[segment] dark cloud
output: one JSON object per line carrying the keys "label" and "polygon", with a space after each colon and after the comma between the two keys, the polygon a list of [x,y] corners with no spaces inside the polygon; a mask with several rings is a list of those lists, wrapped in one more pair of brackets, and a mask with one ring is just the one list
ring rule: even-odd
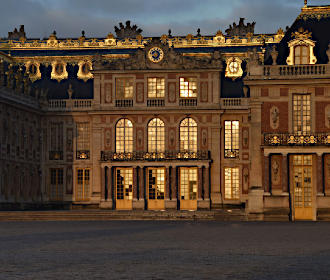
{"label": "dark cloud", "polygon": [[[21,24],[25,25],[28,37],[47,37],[55,29],[59,37],[79,37],[82,29],[86,31],[86,35],[92,37],[105,37],[107,33],[114,32],[114,26],[129,19],[144,30],[143,35],[148,36],[158,36],[165,33],[171,28],[174,35],[184,35],[190,33],[195,34],[198,27],[202,29],[202,34],[215,34],[220,28],[223,32],[233,21],[238,21],[239,17],[245,17],[248,22],[257,21],[256,33],[273,33],[280,27],[284,28],[292,23],[299,13],[304,0],[230,0],[139,0],[18,0],[0,0],[1,7],[0,14],[0,37],[6,37],[8,32]],[[326,4],[324,0],[315,1],[311,4]]]}

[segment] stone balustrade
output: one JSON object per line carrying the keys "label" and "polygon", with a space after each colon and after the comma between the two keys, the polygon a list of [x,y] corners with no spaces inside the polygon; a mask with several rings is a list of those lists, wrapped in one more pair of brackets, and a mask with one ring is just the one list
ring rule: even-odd
{"label": "stone balustrade", "polygon": [[221,98],[220,103],[221,108],[224,109],[242,109],[248,106],[249,104],[249,99],[247,98]]}
{"label": "stone balustrade", "polygon": [[53,111],[75,111],[88,110],[92,109],[93,105],[93,99],[54,99],[48,101],[48,110]]}

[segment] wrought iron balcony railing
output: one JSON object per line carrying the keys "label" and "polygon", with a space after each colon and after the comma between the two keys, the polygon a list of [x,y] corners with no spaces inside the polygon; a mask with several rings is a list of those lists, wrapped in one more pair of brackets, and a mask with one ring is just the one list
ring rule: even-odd
{"label": "wrought iron balcony railing", "polygon": [[301,135],[285,133],[281,133],[283,134],[264,134],[264,145],[269,146],[319,146],[330,145],[330,133],[317,133],[306,135]]}
{"label": "wrought iron balcony railing", "polygon": [[155,152],[148,152],[142,151],[123,153],[119,153],[108,151],[101,151],[101,161],[158,161],[184,160],[182,161],[190,160],[210,160],[210,151],[199,151],[195,152],[187,151],[177,151]]}

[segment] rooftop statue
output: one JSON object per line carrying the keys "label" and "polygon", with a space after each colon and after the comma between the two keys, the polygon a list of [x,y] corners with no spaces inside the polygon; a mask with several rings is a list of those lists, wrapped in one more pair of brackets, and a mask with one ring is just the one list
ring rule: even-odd
{"label": "rooftop statue", "polygon": [[131,26],[131,22],[130,21],[126,21],[126,26],[122,25],[124,24],[120,22],[119,25],[119,29],[116,25],[115,27],[115,31],[118,39],[133,38],[135,38],[142,33],[143,30],[137,27],[137,25],[135,25]]}
{"label": "rooftop statue", "polygon": [[13,32],[8,32],[8,39],[11,40],[20,40],[22,38],[26,39],[26,34],[24,30],[24,25],[21,25],[19,31],[18,31],[16,27]]}
{"label": "rooftop statue", "polygon": [[237,25],[234,21],[233,26],[231,24],[229,27],[226,31],[227,35],[230,36],[245,36],[250,33],[253,34],[254,34],[254,30],[256,22],[249,23],[248,22],[246,26],[244,23],[245,18],[240,18],[239,24]]}

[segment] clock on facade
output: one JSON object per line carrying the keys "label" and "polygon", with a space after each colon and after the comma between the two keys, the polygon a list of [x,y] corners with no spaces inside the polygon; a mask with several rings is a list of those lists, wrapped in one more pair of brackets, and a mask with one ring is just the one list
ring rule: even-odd
{"label": "clock on facade", "polygon": [[148,53],[148,57],[153,63],[157,63],[161,61],[162,61],[163,57],[164,57],[164,53],[162,49],[158,47],[154,47],[150,49]]}

